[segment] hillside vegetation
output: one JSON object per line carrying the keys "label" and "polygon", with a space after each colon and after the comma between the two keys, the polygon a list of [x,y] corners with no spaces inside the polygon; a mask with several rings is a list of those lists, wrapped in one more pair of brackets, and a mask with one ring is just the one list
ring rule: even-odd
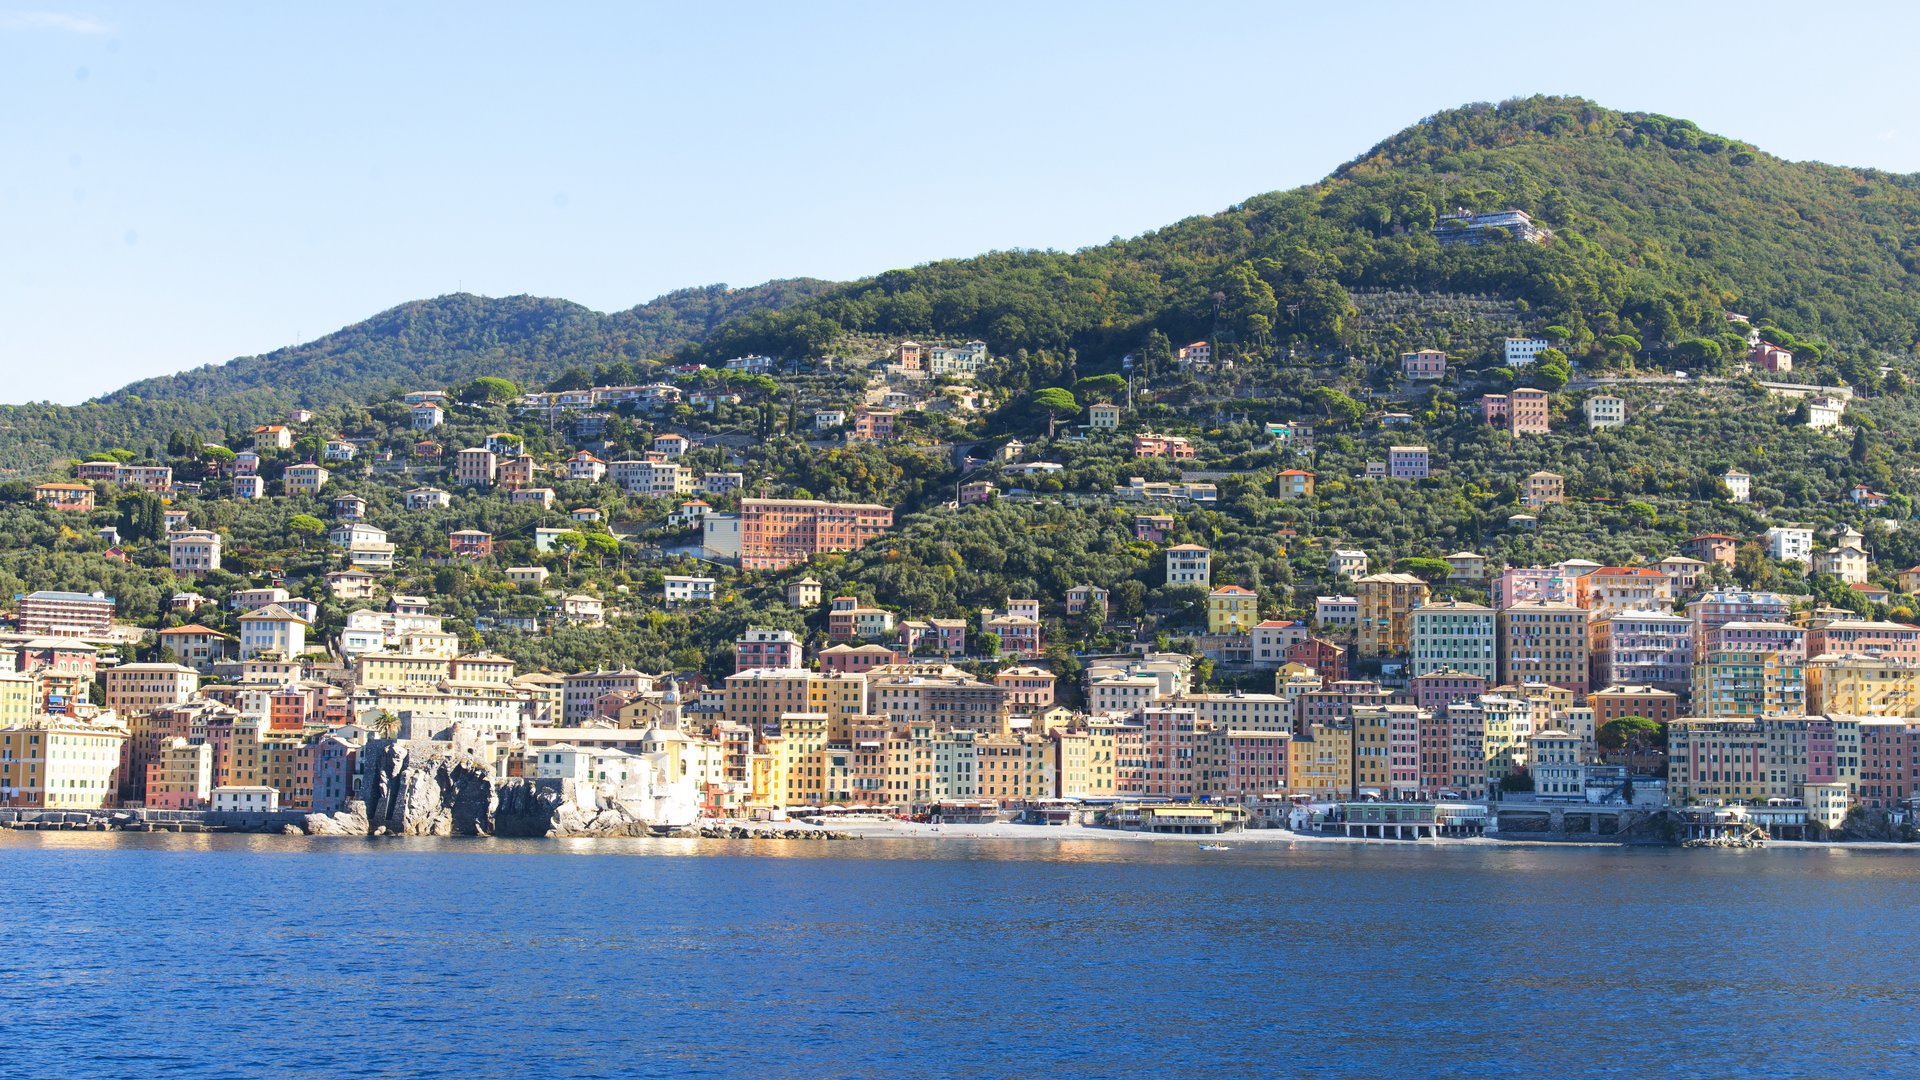
{"label": "hillside vegetation", "polygon": [[603,314],[567,301],[525,296],[494,298],[458,294],[404,304],[309,343],[136,383],[81,406],[28,404],[0,407],[0,470],[16,472],[104,446],[125,446],[148,453],[173,430],[245,431],[296,406],[317,408],[366,402],[409,389],[444,388],[488,374],[522,382],[543,381],[568,368],[658,356],[696,340],[726,320],[820,296],[829,283],[796,278],[744,289],[713,286],[678,291],[625,311]]}

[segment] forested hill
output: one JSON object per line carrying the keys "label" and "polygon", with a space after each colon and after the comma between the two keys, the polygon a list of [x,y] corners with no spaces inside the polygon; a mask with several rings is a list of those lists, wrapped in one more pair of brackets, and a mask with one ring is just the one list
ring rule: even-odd
{"label": "forested hill", "polygon": [[[1390,138],[1316,185],[1254,197],[1220,214],[1189,219],[1159,231],[1073,253],[1014,251],[891,271],[785,310],[752,315],[720,329],[693,350],[710,356],[752,351],[792,354],[822,349],[847,329],[896,336],[950,335],[983,337],[997,352],[1075,349],[1080,372],[1104,368],[1162,334],[1176,342],[1209,336],[1229,354],[1383,352],[1399,343],[1354,340],[1351,293],[1380,289],[1487,295],[1518,302],[1529,323],[1559,327],[1570,353],[1642,346],[1649,355],[1709,364],[1725,351],[1723,309],[1795,329],[1809,359],[1850,350],[1910,350],[1920,324],[1920,177],[1781,160],[1677,118],[1614,111],[1577,98],[1537,97],[1442,112]],[[1439,216],[1456,210],[1524,210],[1556,234],[1551,244],[1441,245],[1431,231]]]}
{"label": "forested hill", "polygon": [[563,300],[524,296],[496,298],[459,294],[405,304],[309,343],[136,383],[77,407],[37,404],[0,406],[0,471],[28,470],[65,455],[121,445],[141,452],[171,431],[241,430],[276,417],[293,405],[315,408],[371,401],[397,390],[446,387],[488,374],[528,383],[543,382],[572,367],[659,356],[696,340],[727,320],[755,311],[775,309],[823,294],[831,283],[796,278],[743,289],[714,286],[677,291],[626,311],[603,314]]}

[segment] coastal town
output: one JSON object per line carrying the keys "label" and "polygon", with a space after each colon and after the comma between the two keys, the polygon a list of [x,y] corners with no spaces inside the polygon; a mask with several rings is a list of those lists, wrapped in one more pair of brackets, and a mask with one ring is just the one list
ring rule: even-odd
{"label": "coastal town", "polygon": [[[1571,809],[1595,837],[1662,810],[1713,835],[1748,825],[1774,836],[1901,838],[1920,795],[1920,628],[1897,599],[1920,591],[1920,570],[1881,567],[1869,535],[1891,497],[1858,483],[1839,502],[1850,516],[1820,526],[1781,520],[1748,535],[1706,531],[1628,565],[1580,557],[1516,566],[1469,548],[1408,557],[1307,524],[1276,530],[1299,576],[1277,591],[1194,525],[1231,484],[1287,508],[1311,509],[1332,486],[1418,487],[1447,468],[1392,402],[1471,381],[1439,347],[1405,350],[1356,469],[1336,476],[1312,416],[1265,419],[1254,436],[1284,468],[1209,469],[1208,436],[1143,421],[1144,381],[1108,375],[1078,402],[1045,401],[1044,434],[965,440],[1000,392],[978,381],[997,362],[982,341],[885,344],[852,379],[757,355],[661,370],[663,381],[523,391],[502,380],[399,394],[348,421],[302,409],[228,439],[171,445],[163,456],[108,452],[18,488],[19,510],[55,517],[94,561],[148,567],[172,588],[142,612],[74,580],[20,593],[0,654],[0,824],[30,824],[54,810],[99,823],[149,812],[204,812],[227,822],[351,814],[396,748],[457,757],[587,814],[610,804],[656,832],[725,822],[832,821],[1073,824],[1191,835],[1254,827],[1409,837],[1559,830]],[[732,420],[784,409],[811,457],[909,447],[954,478],[918,515],[957,522],[996,506],[1091,501],[1124,525],[1150,580],[1079,580],[967,611],[896,609],[834,571],[897,533],[897,506],[816,494],[770,469]],[[1576,392],[1519,385],[1479,394],[1458,423],[1516,446],[1570,426],[1602,438],[1694,387],[1589,381]],[[618,662],[569,667],[508,655],[523,642],[698,618],[731,597],[744,615],[715,654],[681,649],[661,668]],[[1750,349],[1750,378],[1814,438],[1843,438],[1849,390],[1791,383],[1792,354],[1729,315]],[[1583,497],[1560,472],[1515,475],[1501,534],[1527,534]],[[1565,361],[1550,337],[1507,335],[1489,343],[1490,362],[1509,372]],[[1141,471],[1115,484],[1073,484],[1074,456],[1092,447]],[[222,526],[263,507],[278,508],[282,553]],[[1706,498],[1733,509],[1754,499],[1755,476],[1727,467]],[[1169,352],[1188,377],[1227,364],[1204,339]],[[1752,587],[1755,561],[1830,591]]]}

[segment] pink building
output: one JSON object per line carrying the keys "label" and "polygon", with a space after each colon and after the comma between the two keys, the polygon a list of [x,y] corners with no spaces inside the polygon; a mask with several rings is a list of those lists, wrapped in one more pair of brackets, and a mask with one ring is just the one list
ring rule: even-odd
{"label": "pink building", "polygon": [[1286,791],[1288,783],[1287,761],[1289,754],[1285,740],[1275,738],[1271,733],[1230,731],[1216,733],[1210,741],[1218,752],[1215,774],[1208,777],[1208,787],[1231,795],[1259,795]]}
{"label": "pink building", "polygon": [[1123,790],[1119,793],[1189,800],[1198,793],[1195,785],[1197,751],[1200,738],[1195,710],[1191,708],[1157,707],[1144,710],[1140,726],[1139,791]]}
{"label": "pink building", "polygon": [[1861,653],[1920,663],[1920,627],[1892,622],[1860,620],[1834,621],[1810,632],[1805,640],[1808,656]]}
{"label": "pink building", "polygon": [[1394,446],[1389,449],[1387,468],[1388,478],[1412,480],[1428,478],[1430,474],[1430,456],[1428,448],[1424,446]]}
{"label": "pink building", "polygon": [[1406,378],[1414,380],[1436,380],[1445,377],[1447,370],[1447,357],[1443,350],[1428,348],[1400,354],[1403,374]]}
{"label": "pink building", "polygon": [[1791,352],[1764,340],[1751,347],[1749,357],[1753,365],[1770,373],[1790,373],[1793,369],[1793,361]]}
{"label": "pink building", "polygon": [[1550,396],[1547,391],[1531,388],[1515,388],[1509,396],[1509,411],[1508,430],[1515,435],[1546,434],[1550,431]]}
{"label": "pink building", "polygon": [[735,641],[736,671],[765,668],[785,669],[800,668],[802,664],[803,650],[798,638],[790,631],[763,629],[749,629]]}
{"label": "pink building", "polygon": [[1144,542],[1155,543],[1163,542],[1174,528],[1174,519],[1171,515],[1155,514],[1137,514],[1134,520],[1134,529],[1136,538]]}
{"label": "pink building", "polygon": [[1506,568],[1491,584],[1492,606],[1497,610],[1521,603],[1549,602],[1554,603],[1577,603],[1580,598],[1576,577],[1559,567]]}
{"label": "pink building", "polygon": [[1413,677],[1409,685],[1409,697],[1416,708],[1442,714],[1451,704],[1475,700],[1487,691],[1488,681],[1483,677],[1449,669],[1441,669]]}
{"label": "pink building", "polygon": [[1743,652],[1776,653],[1796,659],[1806,658],[1806,629],[1785,623],[1752,621],[1729,621],[1701,632],[1701,638],[1707,652],[1726,650]]}
{"label": "pink building", "polygon": [[905,658],[893,649],[877,644],[867,644],[858,646],[842,643],[829,646],[819,652],[820,669],[824,672],[835,673],[863,673],[879,666],[904,662]]}

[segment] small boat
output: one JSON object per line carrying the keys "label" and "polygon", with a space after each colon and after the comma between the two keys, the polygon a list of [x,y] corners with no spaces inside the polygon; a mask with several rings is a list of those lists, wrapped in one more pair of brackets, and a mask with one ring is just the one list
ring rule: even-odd
{"label": "small boat", "polygon": [[1221,851],[1232,850],[1228,845],[1209,843],[1200,846],[1200,850],[1207,851]]}

